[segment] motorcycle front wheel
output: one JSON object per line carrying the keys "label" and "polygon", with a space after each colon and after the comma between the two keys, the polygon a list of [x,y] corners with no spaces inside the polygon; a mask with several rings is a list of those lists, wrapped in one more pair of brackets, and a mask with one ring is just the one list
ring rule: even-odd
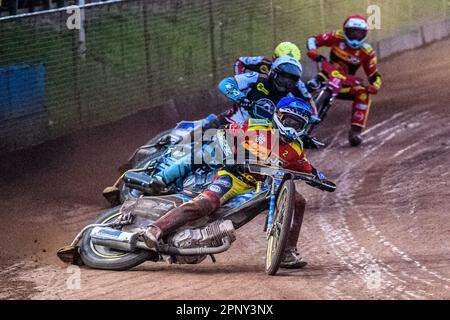
{"label": "motorcycle front wheel", "polygon": [[277,198],[273,221],[273,224],[270,235],[268,239],[266,259],[266,273],[269,275],[275,275],[279,268],[285,251],[293,217],[295,190],[295,185],[293,179],[288,179],[282,184]]}
{"label": "motorcycle front wheel", "polygon": [[[125,252],[93,244],[90,236],[92,229],[88,229],[84,234],[80,244],[80,255],[83,263],[89,267],[97,269],[112,270],[120,271],[132,268],[148,260],[156,260],[159,258],[157,254],[149,251],[142,250],[134,252]],[[113,222],[120,214],[120,205],[104,212],[95,222],[97,224],[103,224]]]}

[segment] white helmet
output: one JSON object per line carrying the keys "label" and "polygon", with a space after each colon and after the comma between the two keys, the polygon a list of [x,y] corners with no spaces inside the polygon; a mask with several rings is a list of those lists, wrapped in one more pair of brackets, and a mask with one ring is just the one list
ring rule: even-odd
{"label": "white helmet", "polygon": [[286,55],[276,59],[273,63],[269,74],[269,78],[271,78],[278,90],[282,92],[286,92],[290,91],[295,88],[302,74],[302,67],[299,61],[298,61],[293,57],[289,55]]}
{"label": "white helmet", "polygon": [[362,46],[367,39],[368,29],[369,31],[367,20],[364,16],[358,15],[353,15],[346,18],[344,25],[344,38],[346,42],[351,48],[356,49]]}

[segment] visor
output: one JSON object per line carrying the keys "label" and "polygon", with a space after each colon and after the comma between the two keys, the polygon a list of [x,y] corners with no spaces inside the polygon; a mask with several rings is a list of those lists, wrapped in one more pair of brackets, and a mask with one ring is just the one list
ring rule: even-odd
{"label": "visor", "polygon": [[307,125],[306,121],[302,118],[294,115],[292,114],[281,113],[280,118],[280,120],[284,127],[291,128],[295,129],[295,131],[299,132],[305,129],[306,125]]}
{"label": "visor", "polygon": [[299,78],[300,77],[289,74],[288,74],[284,72],[280,72],[276,77],[275,80],[277,85],[288,90],[291,90],[295,88],[299,80]]}
{"label": "visor", "polygon": [[351,40],[355,40],[360,41],[364,39],[367,35],[367,30],[356,28],[346,28],[345,31],[345,35]]}

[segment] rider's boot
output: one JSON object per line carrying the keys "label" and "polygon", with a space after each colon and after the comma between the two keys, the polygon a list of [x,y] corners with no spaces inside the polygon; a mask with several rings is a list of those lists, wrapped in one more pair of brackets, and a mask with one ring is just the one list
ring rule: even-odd
{"label": "rider's boot", "polygon": [[350,131],[349,130],[349,135],[348,137],[350,145],[354,147],[359,146],[362,142],[363,141],[361,133],[362,133],[363,128],[358,126],[352,125]]}
{"label": "rider's boot", "polygon": [[292,269],[299,269],[305,267],[307,264],[307,262],[302,260],[302,258],[299,254],[296,247],[288,247],[287,249],[286,247],[280,266],[281,268]]}
{"label": "rider's boot", "polygon": [[156,248],[160,239],[182,226],[191,221],[207,216],[217,209],[220,205],[219,198],[215,199],[214,195],[207,196],[201,194],[189,202],[183,204],[183,205],[174,208],[148,226],[148,227],[142,235],[146,244],[150,248]]}
{"label": "rider's boot", "polygon": [[300,193],[296,191],[295,194],[295,209],[288,238],[287,244],[282,260],[280,267],[283,268],[301,268],[305,267],[307,263],[304,261],[302,259],[298,253],[296,247],[301,229],[302,224],[306,205],[306,200]]}
{"label": "rider's boot", "polygon": [[161,237],[162,233],[161,229],[158,227],[154,225],[149,225],[147,229],[145,231],[143,235],[143,237],[144,241],[149,248],[156,251],[157,249],[158,243]]}

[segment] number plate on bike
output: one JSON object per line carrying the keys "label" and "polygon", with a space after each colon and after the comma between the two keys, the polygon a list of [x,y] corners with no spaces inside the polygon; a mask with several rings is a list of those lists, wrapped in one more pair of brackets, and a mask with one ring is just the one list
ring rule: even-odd
{"label": "number plate on bike", "polygon": [[334,87],[335,88],[340,88],[340,85],[342,80],[338,78],[334,78],[330,83],[330,85]]}

